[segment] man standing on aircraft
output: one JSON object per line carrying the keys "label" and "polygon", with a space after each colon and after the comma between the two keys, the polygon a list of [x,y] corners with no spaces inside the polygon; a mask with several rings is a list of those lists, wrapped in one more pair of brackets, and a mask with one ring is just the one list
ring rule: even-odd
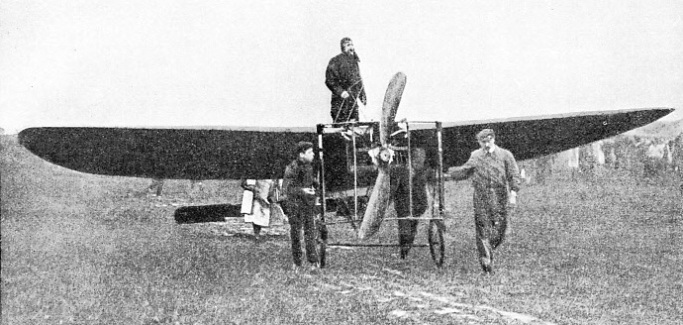
{"label": "man standing on aircraft", "polygon": [[311,142],[302,141],[297,144],[297,158],[286,167],[283,180],[284,198],[284,208],[285,212],[288,216],[290,227],[291,246],[295,269],[302,265],[301,236],[301,231],[303,226],[306,253],[307,259],[312,265],[311,269],[315,269],[319,268],[319,261],[316,249],[316,235],[317,235],[315,223],[316,207],[316,189],[318,186],[318,182],[315,178],[312,162],[314,158],[313,145]]}
{"label": "man standing on aircraft", "polygon": [[358,121],[359,100],[365,106],[367,103],[366,95],[358,64],[359,58],[355,51],[353,43],[350,38],[346,37],[341,40],[340,44],[342,52],[330,60],[326,72],[326,77],[325,84],[332,93],[331,98],[331,115],[334,123],[353,121]]}
{"label": "man standing on aircraft", "polygon": [[504,238],[507,225],[508,203],[512,206],[516,205],[516,195],[520,188],[520,182],[518,166],[511,152],[495,145],[495,132],[490,129],[484,129],[477,134],[477,139],[481,148],[472,152],[470,158],[464,165],[449,169],[449,173],[454,180],[461,180],[472,176],[472,183],[474,188],[473,197],[476,232],[476,242],[481,266],[486,273],[491,274],[493,263],[493,250],[501,244]]}

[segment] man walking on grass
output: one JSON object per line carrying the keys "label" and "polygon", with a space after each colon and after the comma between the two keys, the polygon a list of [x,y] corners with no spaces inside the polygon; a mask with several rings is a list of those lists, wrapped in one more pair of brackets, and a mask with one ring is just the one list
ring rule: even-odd
{"label": "man walking on grass", "polygon": [[461,180],[471,177],[474,189],[473,198],[476,232],[476,241],[481,267],[489,275],[493,269],[493,250],[501,244],[504,238],[507,226],[508,210],[509,205],[516,206],[516,194],[520,188],[520,182],[518,166],[511,152],[495,145],[495,132],[490,129],[483,129],[476,137],[481,149],[473,151],[469,159],[464,165],[452,168],[448,171],[452,179]]}

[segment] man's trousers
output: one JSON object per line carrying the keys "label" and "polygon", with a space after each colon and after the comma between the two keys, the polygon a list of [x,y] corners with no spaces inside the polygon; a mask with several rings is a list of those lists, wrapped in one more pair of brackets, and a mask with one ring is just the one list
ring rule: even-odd
{"label": "man's trousers", "polygon": [[317,232],[315,220],[315,208],[304,204],[292,204],[290,203],[287,210],[290,227],[290,236],[292,253],[294,264],[301,267],[302,261],[301,236],[302,228],[303,230],[307,260],[314,264],[319,262],[316,245],[317,236]]}
{"label": "man's trousers", "polygon": [[506,188],[502,187],[496,188],[487,188],[479,189],[475,188],[473,201],[477,242],[483,242],[487,247],[483,247],[477,244],[479,257],[486,257],[486,248],[491,250],[496,248],[501,244],[504,239],[507,226],[508,208],[508,192]]}

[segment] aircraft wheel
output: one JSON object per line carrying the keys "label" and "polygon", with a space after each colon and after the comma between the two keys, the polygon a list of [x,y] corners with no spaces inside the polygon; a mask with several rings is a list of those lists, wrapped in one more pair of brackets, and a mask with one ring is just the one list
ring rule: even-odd
{"label": "aircraft wheel", "polygon": [[327,235],[327,230],[326,225],[320,223],[318,228],[319,228],[318,236],[317,241],[317,249],[320,266],[322,268],[324,268],[326,264],[326,257]]}
{"label": "aircraft wheel", "polygon": [[445,248],[443,233],[443,227],[438,223],[442,220],[431,220],[429,225],[428,234],[428,238],[431,256],[438,268],[443,265]]}

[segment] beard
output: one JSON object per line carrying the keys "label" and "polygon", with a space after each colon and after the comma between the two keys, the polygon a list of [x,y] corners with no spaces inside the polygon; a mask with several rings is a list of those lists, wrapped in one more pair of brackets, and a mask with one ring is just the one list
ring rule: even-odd
{"label": "beard", "polygon": [[360,59],[355,50],[350,50],[344,53],[350,56],[354,57],[357,62],[360,62]]}

